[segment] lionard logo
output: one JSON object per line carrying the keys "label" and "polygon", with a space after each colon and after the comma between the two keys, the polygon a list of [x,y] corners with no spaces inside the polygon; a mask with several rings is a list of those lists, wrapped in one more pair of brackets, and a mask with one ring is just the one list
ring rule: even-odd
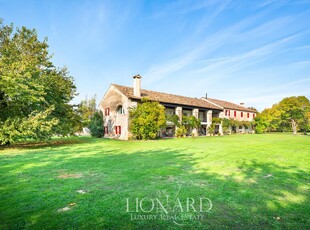
{"label": "lionard logo", "polygon": [[130,214],[130,221],[153,220],[158,220],[171,221],[178,225],[182,225],[186,222],[203,220],[208,212],[210,212],[213,206],[212,202],[209,198],[205,197],[185,197],[180,198],[179,194],[180,188],[176,196],[172,196],[163,192],[159,192],[157,197],[130,198],[126,198],[126,213]]}

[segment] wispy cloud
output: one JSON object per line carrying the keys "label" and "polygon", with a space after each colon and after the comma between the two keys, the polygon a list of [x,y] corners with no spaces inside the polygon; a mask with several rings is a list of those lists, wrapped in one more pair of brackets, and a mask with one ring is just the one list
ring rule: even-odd
{"label": "wispy cloud", "polygon": [[291,35],[286,37],[251,50],[235,56],[227,57],[220,59],[214,63],[210,64],[203,68],[194,70],[192,73],[193,75],[201,73],[206,73],[209,77],[205,78],[204,81],[209,81],[213,78],[219,79],[219,78],[227,76],[232,73],[261,61],[265,61],[268,56],[274,54],[278,50],[288,43],[293,41],[304,35],[306,33],[296,33],[298,34]]}
{"label": "wispy cloud", "polygon": [[[260,2],[257,6],[257,8],[261,8],[275,4],[280,2],[282,1],[276,0],[265,0],[267,1]],[[283,1],[283,3],[287,1],[283,0],[282,3]]]}
{"label": "wispy cloud", "polygon": [[198,26],[197,27],[196,31],[196,35],[202,32],[218,17],[227,7],[231,1],[232,0],[225,0],[227,1],[222,1],[218,3],[214,10],[212,10],[210,14],[206,14],[202,19]]}
{"label": "wispy cloud", "polygon": [[[192,63],[197,61],[204,56],[206,56],[219,49],[227,44],[231,43],[235,39],[240,40],[242,37],[244,40],[256,38],[260,31],[264,31],[262,36],[272,32],[278,27],[280,23],[290,20],[288,17],[277,19],[266,23],[262,25],[255,29],[251,29],[245,32],[244,31],[251,23],[255,23],[256,21],[262,15],[258,14],[257,15],[251,16],[223,29],[208,36],[201,42],[193,47],[188,52],[181,56],[169,61],[168,62],[151,66],[145,74],[146,78],[146,85],[150,85],[155,82],[184,68]],[[223,64],[234,61],[238,61],[241,59],[245,59],[254,56],[263,55],[262,52],[267,53],[271,53],[267,50],[280,43],[285,42],[294,37],[295,36],[289,36],[283,39],[272,45],[267,45],[263,47],[258,48],[243,54],[223,60],[222,61]],[[191,74],[201,72],[211,68],[207,67],[191,72]],[[190,45],[192,44],[184,44],[184,46]]]}
{"label": "wispy cloud", "polygon": [[164,6],[158,9],[159,10],[150,17],[154,19],[155,19],[173,14],[177,15],[190,13],[194,11],[201,10],[207,8],[213,7],[215,5],[219,4],[219,2],[214,0],[209,1],[205,0],[199,1],[201,0],[184,1],[186,0],[177,0],[175,1],[169,2]]}

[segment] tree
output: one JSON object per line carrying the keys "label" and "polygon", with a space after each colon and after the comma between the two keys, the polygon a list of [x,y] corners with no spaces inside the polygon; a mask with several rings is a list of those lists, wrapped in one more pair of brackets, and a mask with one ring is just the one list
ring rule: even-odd
{"label": "tree", "polygon": [[181,126],[180,119],[178,115],[174,114],[175,115],[168,115],[166,116],[166,120],[172,122],[176,127],[180,127]]}
{"label": "tree", "polygon": [[73,134],[76,130],[80,121],[78,114],[69,103],[76,94],[76,88],[73,82],[73,78],[69,74],[66,68],[56,68],[51,61],[51,56],[48,52],[48,46],[46,37],[42,42],[38,40],[37,33],[34,29],[30,30],[25,27],[14,29],[13,25],[3,25],[0,18],[0,128],[0,144],[8,144],[19,139],[28,138],[32,138],[41,140],[50,138],[53,134],[66,135]]}
{"label": "tree", "polygon": [[81,101],[78,108],[78,111],[82,119],[82,123],[84,127],[87,127],[89,124],[93,115],[95,114],[97,110],[96,109],[96,95],[95,95],[89,99],[87,98]]}
{"label": "tree", "polygon": [[310,110],[310,104],[309,99],[304,96],[300,96],[296,97],[292,96],[294,97],[289,97],[285,98],[277,104],[275,104],[270,108],[263,110],[255,119],[255,128],[257,133],[276,131],[287,131],[292,130],[295,135],[299,131],[307,131],[309,128],[309,120],[308,114]]}
{"label": "tree", "polygon": [[173,122],[176,127],[177,127],[176,134],[177,137],[182,137],[186,135],[191,128],[192,130],[192,135],[194,136],[198,136],[198,130],[201,125],[201,120],[197,118],[194,116],[182,116],[182,120],[180,121],[179,117],[176,115],[169,115],[168,117],[167,115],[167,120]]}
{"label": "tree", "polygon": [[188,120],[189,127],[192,129],[192,135],[195,137],[199,136],[198,135],[198,130],[201,125],[201,121],[200,119],[195,117],[196,116],[190,116]]}
{"label": "tree", "polygon": [[281,121],[284,125],[291,126],[294,135],[298,131],[303,129],[307,129],[307,128],[309,124],[308,113],[310,110],[310,103],[309,99],[304,96],[297,96],[299,97],[292,96],[294,97],[289,97],[285,98],[276,105],[277,109],[279,112]]}
{"label": "tree", "polygon": [[151,139],[155,139],[160,128],[164,127],[166,124],[165,108],[157,102],[153,102],[146,100],[148,99],[143,98],[141,102],[142,103],[138,103],[137,107],[130,110],[130,130],[132,134],[135,139],[144,139],[142,140]]}
{"label": "tree", "polygon": [[230,126],[231,126],[231,124],[230,119],[224,118],[222,120],[222,125],[223,131],[224,133],[228,131]]}
{"label": "tree", "polygon": [[104,133],[103,119],[103,115],[101,111],[96,111],[91,118],[89,123],[88,127],[90,131],[91,136],[96,137],[103,137]]}

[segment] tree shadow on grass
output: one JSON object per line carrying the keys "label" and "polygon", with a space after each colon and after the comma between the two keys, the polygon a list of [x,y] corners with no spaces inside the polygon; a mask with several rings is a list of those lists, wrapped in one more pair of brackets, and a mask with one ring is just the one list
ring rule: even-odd
{"label": "tree shadow on grass", "polygon": [[[0,177],[3,182],[0,192],[2,198],[0,202],[0,226],[5,229],[28,228],[69,229],[67,228],[96,229],[108,228],[141,229],[183,228],[199,229],[258,229],[267,228],[309,229],[310,225],[308,217],[310,213],[309,202],[309,173],[294,166],[280,166],[275,163],[260,162],[256,160],[241,160],[232,167],[227,167],[226,173],[215,173],[211,166],[203,167],[197,165],[198,158],[184,149],[163,148],[158,150],[128,152],[124,149],[95,147],[90,150],[86,145],[75,149],[71,147],[62,147],[59,151],[55,148],[50,159],[46,159],[46,152],[37,154],[35,159],[31,157],[24,162],[30,164],[34,161],[47,163],[30,167],[16,163],[15,167],[2,168]],[[194,198],[207,197],[212,201],[213,206],[210,212],[204,214],[204,220],[190,220],[182,222],[182,226],[177,225],[171,220],[131,220],[130,213],[126,213],[126,199],[145,198],[155,198],[164,194],[173,197],[177,196],[183,201],[190,197]],[[76,205],[69,211],[58,214],[57,210],[66,206],[73,201]],[[65,174],[82,174],[77,178],[62,178],[58,175]],[[75,191],[81,189],[85,190],[86,194],[81,195]]]}

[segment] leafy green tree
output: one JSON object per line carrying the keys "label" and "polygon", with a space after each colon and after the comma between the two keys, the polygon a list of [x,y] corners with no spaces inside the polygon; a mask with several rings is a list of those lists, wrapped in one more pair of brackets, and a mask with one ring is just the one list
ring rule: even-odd
{"label": "leafy green tree", "polygon": [[222,126],[224,134],[226,132],[227,132],[231,124],[230,119],[224,118],[222,120]]}
{"label": "leafy green tree", "polygon": [[155,139],[160,128],[164,127],[166,124],[165,108],[157,102],[151,102],[146,99],[142,99],[141,103],[138,103],[137,107],[130,110],[130,130],[132,134],[135,139]]}
{"label": "leafy green tree", "polygon": [[260,134],[265,133],[268,129],[268,124],[264,117],[259,115],[258,115],[254,118],[255,122],[254,120],[255,129],[255,133]]}
{"label": "leafy green tree", "polygon": [[56,68],[51,61],[51,56],[48,52],[47,38],[42,41],[38,40],[37,33],[34,29],[30,30],[25,27],[14,29],[13,25],[4,25],[0,19],[0,144],[8,144],[17,140],[25,138],[44,139],[50,138],[53,134],[66,135],[73,134],[80,120],[77,113],[69,103],[76,94],[76,88],[73,82],[73,78],[69,74],[66,68]]}
{"label": "leafy green tree", "polygon": [[292,130],[295,135],[299,131],[305,131],[309,129],[309,121],[308,114],[310,110],[310,104],[309,99],[303,96],[299,96],[297,97],[289,97],[285,98],[277,104],[274,105],[270,108],[263,110],[255,119],[255,128],[257,133],[276,131],[285,131]]}
{"label": "leafy green tree", "polygon": [[179,128],[180,127],[184,127],[186,131],[186,134],[188,134],[190,129],[190,117],[188,116],[184,116],[183,114]]}
{"label": "leafy green tree", "polygon": [[179,116],[175,114],[173,115],[168,115],[166,116],[166,120],[172,122],[176,127],[180,127],[181,123],[180,122]]}
{"label": "leafy green tree", "polygon": [[209,125],[207,129],[207,131],[208,135],[209,135],[213,136],[215,131],[215,124],[213,123]]}
{"label": "leafy green tree", "polygon": [[198,130],[201,125],[201,120],[197,118],[194,116],[182,116],[182,120],[180,123],[180,120],[178,116],[176,115],[169,115],[168,117],[167,115],[167,120],[173,122],[176,127],[177,127],[176,134],[177,137],[181,137],[187,134],[191,128],[193,130],[192,133],[193,136],[198,136]]}
{"label": "leafy green tree", "polygon": [[294,134],[295,134],[300,130],[304,130],[308,128],[309,124],[308,114],[310,110],[310,103],[309,99],[304,96],[297,96],[299,97],[292,96],[294,97],[289,97],[285,98],[281,101],[279,103],[277,106],[277,110],[279,111],[282,124],[286,125],[287,126],[291,126],[293,133]]}
{"label": "leafy green tree", "polygon": [[104,133],[103,115],[101,111],[96,111],[92,116],[89,123],[88,127],[90,131],[91,136],[96,137],[103,137]]}
{"label": "leafy green tree", "polygon": [[257,115],[254,119],[255,129],[256,133],[260,134],[261,133],[269,132],[274,131],[279,131],[280,127],[279,116],[278,118],[279,112],[275,109],[274,105],[272,108],[268,108],[263,110],[262,112],[257,114]]}
{"label": "leafy green tree", "polygon": [[195,117],[196,116],[190,116],[188,120],[189,127],[192,129],[192,135],[196,137],[198,136],[198,130],[201,125],[201,121],[200,119]]}
{"label": "leafy green tree", "polygon": [[94,115],[97,110],[96,107],[96,95],[95,95],[89,99],[87,98],[81,101],[78,108],[78,112],[80,115],[82,119],[82,123],[84,127],[87,127],[89,124],[93,115]]}

